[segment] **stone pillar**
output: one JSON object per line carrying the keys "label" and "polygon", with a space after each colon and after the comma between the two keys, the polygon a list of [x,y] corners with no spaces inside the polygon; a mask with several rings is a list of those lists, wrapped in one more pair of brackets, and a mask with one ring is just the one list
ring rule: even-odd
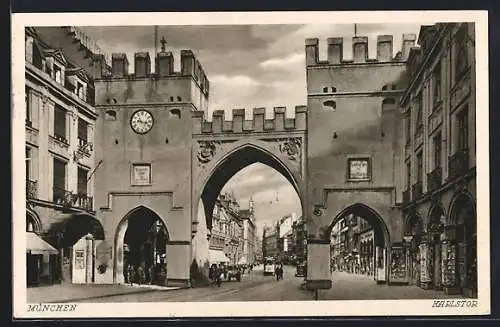
{"label": "stone pillar", "polygon": [[78,168],[77,163],[74,159],[74,154],[78,147],[78,135],[77,131],[78,125],[78,118],[77,109],[74,107],[70,107],[68,111],[67,120],[67,134],[69,145],[68,150],[70,158],[67,167],[67,190],[76,193],[77,191],[77,176]]}
{"label": "stone pillar", "polygon": [[38,100],[36,108],[39,112],[39,122],[38,129],[39,127],[38,148],[38,170],[37,174],[38,180],[38,197],[42,200],[50,201],[52,197],[50,190],[52,184],[51,175],[49,172],[49,167],[51,163],[49,161],[51,157],[48,152],[49,132],[49,121],[50,117],[49,112],[50,112],[48,98],[45,94],[42,94],[41,99]]}
{"label": "stone pillar", "polygon": [[114,283],[121,284],[125,283],[124,274],[124,265],[123,261],[124,257],[124,252],[123,250],[125,233],[126,233],[128,226],[128,220],[124,220],[118,227],[118,230],[116,238],[114,251],[115,255],[114,264]]}
{"label": "stone pillar", "polygon": [[93,278],[94,264],[94,253],[93,238],[91,235],[87,235],[85,239],[86,241],[86,283],[89,284],[94,282]]}

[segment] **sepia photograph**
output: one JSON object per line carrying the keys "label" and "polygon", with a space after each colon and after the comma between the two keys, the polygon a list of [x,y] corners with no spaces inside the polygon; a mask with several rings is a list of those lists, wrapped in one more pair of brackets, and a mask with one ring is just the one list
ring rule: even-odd
{"label": "sepia photograph", "polygon": [[490,311],[488,155],[487,16],[485,12],[442,12],[362,13],[275,13],[275,19],[259,13],[151,14],[13,14],[13,169],[14,314],[26,318],[62,317],[207,316],[386,315],[391,312],[404,315],[486,314]]}

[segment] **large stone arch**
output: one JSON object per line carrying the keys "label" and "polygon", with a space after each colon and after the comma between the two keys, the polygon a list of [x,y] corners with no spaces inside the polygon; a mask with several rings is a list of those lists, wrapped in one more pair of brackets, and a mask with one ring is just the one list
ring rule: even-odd
{"label": "large stone arch", "polygon": [[124,271],[123,260],[123,255],[124,257],[123,248],[126,234],[128,230],[129,220],[132,217],[136,214],[142,211],[150,214],[154,217],[161,221],[166,231],[167,236],[167,240],[170,240],[170,236],[168,227],[166,222],[164,218],[152,209],[147,206],[142,205],[138,205],[132,209],[126,214],[123,217],[119,222],[117,226],[113,241],[115,250],[114,263],[113,279],[115,283],[124,283],[123,269]]}
{"label": "large stone arch", "polygon": [[378,212],[369,206],[361,203],[356,203],[348,206],[341,210],[333,219],[325,232],[326,233],[322,236],[326,239],[328,239],[335,224],[339,222],[339,220],[351,213],[363,218],[373,227],[375,235],[376,244],[380,246],[382,245],[389,249],[391,243],[389,230],[383,219]]}
{"label": "large stone arch", "polygon": [[449,205],[448,212],[447,225],[455,225],[459,222],[456,219],[458,215],[456,211],[458,207],[462,204],[462,201],[467,202],[472,205],[471,206],[470,210],[476,218],[476,204],[474,198],[470,192],[463,190],[464,191],[457,192],[452,198]]}
{"label": "large stone arch", "polygon": [[391,236],[390,235],[389,229],[381,215],[374,209],[370,206],[362,203],[354,203],[343,208],[333,219],[324,232],[322,239],[330,239],[330,235],[333,228],[342,218],[346,217],[350,214],[352,214],[363,219],[370,224],[373,230],[374,240],[373,239],[374,251],[373,255],[374,269],[374,280],[383,283],[388,282],[389,276],[388,262],[390,262]]}
{"label": "large stone arch", "polygon": [[[195,164],[193,183],[193,200],[192,209],[193,221],[197,224],[199,201],[202,200],[208,229],[211,229],[211,223],[212,213],[216,198],[226,183],[238,172],[242,169],[254,163],[261,163],[274,169],[285,177],[295,189],[301,202],[302,210],[304,210],[305,205],[304,200],[305,192],[303,178],[304,167],[303,167],[305,155],[303,147],[303,139],[299,138],[300,142],[298,154],[291,154],[282,150],[283,142],[294,138],[289,137],[284,139],[270,139],[266,140],[258,139],[249,139],[234,141],[217,141],[217,150],[209,161],[200,164],[199,159],[195,152],[193,160],[198,161],[198,165]],[[213,142],[211,141],[200,141],[203,142]]]}

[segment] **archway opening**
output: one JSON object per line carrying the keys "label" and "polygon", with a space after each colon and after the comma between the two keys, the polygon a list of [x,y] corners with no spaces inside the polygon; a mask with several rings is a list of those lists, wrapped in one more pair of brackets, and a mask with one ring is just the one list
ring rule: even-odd
{"label": "archway opening", "polygon": [[[291,265],[298,259],[297,250],[290,245],[290,237],[292,233],[292,225],[302,218],[302,206],[298,184],[294,176],[283,162],[272,154],[255,146],[247,145],[237,150],[220,162],[208,179],[202,191],[201,198],[205,212],[206,224],[209,235],[209,262],[211,266],[216,265],[239,266],[246,267],[261,263],[264,257],[272,257],[274,261]],[[272,235],[276,236],[272,247],[265,242]]]}
{"label": "archway opening", "polygon": [[474,201],[466,194],[462,193],[455,200],[450,211],[451,224],[455,226],[455,240],[457,244],[457,252],[458,283],[463,295],[470,297],[477,297],[477,222]]}
{"label": "archway opening", "polygon": [[348,207],[338,214],[333,220],[328,230],[330,241],[330,266],[333,273],[341,274],[364,275],[373,279],[378,282],[387,282],[387,250],[390,243],[388,230],[384,222],[377,212],[368,206],[361,204],[355,204]]}
{"label": "archway opening", "polygon": [[[122,267],[122,274],[116,278],[126,283],[149,284],[165,285],[166,280],[167,248],[169,237],[167,229],[161,218],[150,209],[141,206],[128,214],[121,223],[121,228],[118,229],[117,241],[118,245],[122,244],[123,254],[123,258],[116,258],[119,260],[118,265]],[[120,240],[120,236],[124,237]]]}

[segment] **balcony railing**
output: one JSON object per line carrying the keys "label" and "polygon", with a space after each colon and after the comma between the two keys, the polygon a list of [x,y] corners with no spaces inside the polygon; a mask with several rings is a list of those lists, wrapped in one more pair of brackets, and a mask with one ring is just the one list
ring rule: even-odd
{"label": "balcony railing", "polygon": [[53,192],[53,202],[60,205],[67,207],[75,207],[90,211],[93,210],[93,198],[84,193],[76,194],[70,191],[60,188],[54,187]]}
{"label": "balcony railing", "polygon": [[412,199],[416,199],[422,196],[422,182],[416,182],[412,187]]}
{"label": "balcony railing", "polygon": [[84,193],[80,194],[77,194],[76,197],[76,201],[75,206],[85,210],[92,211],[93,209],[93,197],[91,197]]}
{"label": "balcony railing", "polygon": [[436,189],[440,187],[442,183],[442,170],[439,166],[438,168],[436,168],[431,172],[427,174],[427,187],[428,191],[431,191]]}
{"label": "balcony railing", "polygon": [[406,203],[410,201],[411,200],[410,197],[410,190],[409,188],[403,191],[403,202]]}
{"label": "balcony railing", "polygon": [[37,199],[38,197],[38,188],[37,181],[27,180],[26,181],[26,199]]}
{"label": "balcony railing", "polygon": [[55,139],[65,144],[69,144],[69,143],[65,136],[58,134],[54,134],[54,139]]}
{"label": "balcony railing", "polygon": [[453,178],[464,174],[468,172],[469,166],[469,156],[468,149],[464,149],[457,151],[454,155],[450,156],[448,160],[449,178]]}

